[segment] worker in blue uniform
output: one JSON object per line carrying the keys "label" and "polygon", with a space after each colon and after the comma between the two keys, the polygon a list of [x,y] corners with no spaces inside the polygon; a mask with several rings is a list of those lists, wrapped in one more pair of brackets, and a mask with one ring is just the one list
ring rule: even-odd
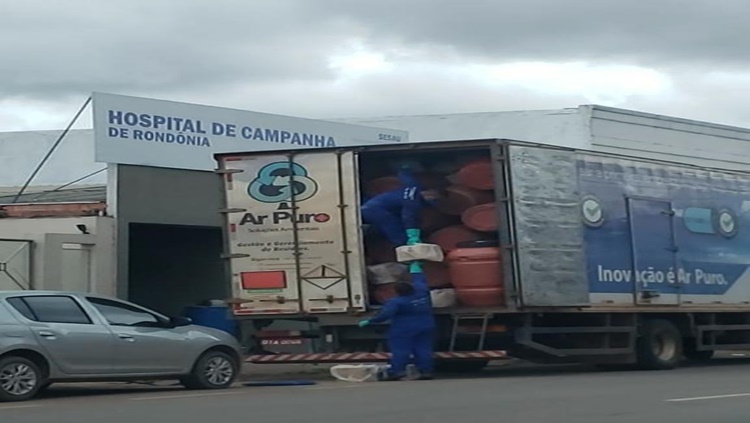
{"label": "worker in blue uniform", "polygon": [[411,262],[410,267],[412,283],[402,282],[397,284],[395,288],[398,296],[388,301],[375,317],[360,322],[359,326],[364,327],[374,324],[390,321],[390,327],[388,331],[388,343],[392,356],[388,373],[386,380],[394,381],[403,379],[406,375],[406,367],[413,361],[419,371],[419,380],[432,380],[433,366],[433,351],[435,332],[435,325],[429,288],[419,262]]}
{"label": "worker in blue uniform", "polygon": [[363,223],[370,225],[380,232],[392,243],[399,246],[418,242],[421,235],[420,226],[420,218],[423,208],[427,205],[436,205],[440,194],[433,190],[425,190],[413,175],[408,165],[401,167],[398,173],[398,177],[401,183],[401,187],[384,193],[371,198],[362,205],[361,210]]}

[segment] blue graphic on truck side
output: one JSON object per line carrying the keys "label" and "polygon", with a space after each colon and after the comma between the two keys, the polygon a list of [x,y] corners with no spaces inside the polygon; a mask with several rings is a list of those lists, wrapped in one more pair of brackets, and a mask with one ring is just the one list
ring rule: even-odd
{"label": "blue graphic on truck side", "polygon": [[578,174],[581,197],[581,217],[584,224],[588,279],[591,293],[632,293],[646,290],[666,294],[678,292],[682,295],[722,295],[727,293],[750,267],[750,231],[745,230],[750,223],[750,177],[640,161],[601,157],[592,155],[578,161]]}
{"label": "blue graphic on truck side", "polygon": [[310,177],[306,168],[299,164],[284,161],[271,163],[260,169],[256,177],[248,186],[248,195],[255,200],[266,203],[281,203],[291,201],[293,197],[296,202],[304,201],[313,197],[318,192],[318,185],[316,181]]}

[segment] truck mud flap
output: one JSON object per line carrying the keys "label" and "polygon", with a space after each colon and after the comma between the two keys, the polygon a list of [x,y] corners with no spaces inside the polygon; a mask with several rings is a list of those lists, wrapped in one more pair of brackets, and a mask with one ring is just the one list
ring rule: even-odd
{"label": "truck mud flap", "polygon": [[[361,363],[386,362],[390,360],[391,354],[387,353],[315,353],[311,354],[286,354],[264,355],[250,355],[245,358],[245,362],[257,364],[283,364],[296,363],[300,364],[311,363]],[[438,352],[433,355],[436,360],[499,360],[510,359],[506,351],[492,350],[486,351],[460,352]]]}

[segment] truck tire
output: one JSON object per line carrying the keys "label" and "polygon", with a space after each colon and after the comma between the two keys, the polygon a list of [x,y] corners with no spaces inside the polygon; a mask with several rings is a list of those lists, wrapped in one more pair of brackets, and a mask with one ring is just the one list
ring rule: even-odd
{"label": "truck tire", "polygon": [[670,370],[675,368],[679,365],[683,352],[683,344],[681,335],[676,326],[667,320],[657,319],[646,320],[640,328],[640,334],[637,344],[637,361],[638,367],[644,370]]}
{"label": "truck tire", "polygon": [[23,401],[29,400],[36,396],[43,384],[43,375],[38,366],[30,360],[22,357],[10,356],[0,360],[0,402]]}
{"label": "truck tire", "polygon": [[186,388],[194,390],[225,389],[231,387],[238,375],[239,371],[239,366],[236,360],[227,354],[220,351],[215,350],[204,353],[196,362],[190,375],[182,378],[180,381]]}

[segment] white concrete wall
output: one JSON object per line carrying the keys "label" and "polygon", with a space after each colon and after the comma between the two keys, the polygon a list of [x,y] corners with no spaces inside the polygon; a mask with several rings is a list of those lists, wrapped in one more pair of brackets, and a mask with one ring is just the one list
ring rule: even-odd
{"label": "white concrete wall", "polygon": [[[713,167],[750,170],[750,129],[726,126],[703,122],[598,106],[580,106],[576,108],[552,110],[495,112],[435,115],[346,118],[329,119],[333,121],[408,130],[412,141],[431,141],[494,138],[503,138],[665,160],[684,162]],[[30,131],[26,132],[0,132],[0,193],[15,193],[60,135],[60,131]],[[32,183],[31,191],[53,188],[68,183],[106,166],[94,161],[94,142],[92,129],[83,129],[70,132]],[[107,183],[107,172],[103,172],[76,185],[103,185]]]}
{"label": "white concrete wall", "polygon": [[737,170],[750,171],[750,129],[715,124],[598,106],[586,106],[591,116],[592,149],[597,151],[687,163],[703,166]]}
{"label": "white concrete wall", "polygon": [[[26,131],[24,132],[0,132],[0,192],[16,192],[10,187],[21,187],[60,135],[62,131]],[[104,167],[106,165],[94,162],[94,144],[93,131],[88,129],[70,131],[32,182],[33,191],[45,187],[57,187],[75,180]],[[106,171],[82,182],[77,186],[88,185],[102,185],[106,183]]]}
{"label": "white concrete wall", "polygon": [[576,107],[569,109],[532,111],[519,111],[413,116],[404,116],[334,119],[343,122],[405,130],[409,131],[410,140],[415,142],[497,138],[504,138],[537,143],[578,148],[588,148],[590,136],[588,125],[588,116]]}
{"label": "white concrete wall", "polygon": [[[42,290],[71,290],[72,286],[65,286],[61,278],[60,254],[62,249],[62,243],[83,244],[91,245],[90,249],[92,261],[91,272],[92,292],[105,295],[116,295],[115,264],[115,246],[114,219],[107,217],[74,217],[72,218],[33,218],[29,219],[7,218],[0,219],[0,239],[11,240],[25,240],[32,241],[32,288]],[[80,223],[86,225],[89,235],[84,235],[77,228]]]}
{"label": "white concrete wall", "polygon": [[487,138],[503,138],[653,159],[664,160],[717,168],[750,171],[750,129],[720,125],[710,123],[599,106],[585,105],[578,108],[542,111],[508,112],[359,118],[341,119],[346,122],[408,130],[412,141],[436,141]]}

